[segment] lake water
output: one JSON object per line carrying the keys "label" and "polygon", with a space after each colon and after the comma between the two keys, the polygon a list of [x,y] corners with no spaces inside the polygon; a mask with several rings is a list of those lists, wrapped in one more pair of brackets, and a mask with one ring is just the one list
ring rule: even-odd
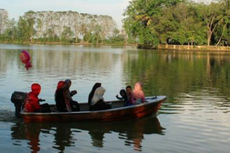
{"label": "lake water", "polygon": [[[73,153],[77,152],[92,153],[98,152],[103,153],[128,153],[133,152],[156,153],[229,153],[230,145],[230,53],[222,52],[161,51],[153,50],[138,50],[132,47],[90,47],[65,45],[22,45],[0,44],[0,152],[5,153],[31,152],[48,153],[64,152]],[[121,88],[125,88],[128,85],[134,86],[135,82],[140,81],[143,83],[146,96],[157,95],[166,95],[167,99],[163,104],[157,116],[151,116],[141,119],[122,122],[102,123],[93,122],[73,123],[64,123],[26,124],[14,117],[14,107],[10,100],[11,94],[15,91],[29,92],[31,83],[38,82],[43,87],[39,97],[45,99],[49,103],[54,103],[54,93],[58,81],[63,80],[68,78],[72,80],[71,90],[77,89],[78,94],[73,98],[80,102],[86,102],[89,93],[92,87],[95,82],[101,82],[106,89],[105,100],[113,100]],[[33,67],[27,71],[19,59],[20,51],[25,49],[31,54]]]}

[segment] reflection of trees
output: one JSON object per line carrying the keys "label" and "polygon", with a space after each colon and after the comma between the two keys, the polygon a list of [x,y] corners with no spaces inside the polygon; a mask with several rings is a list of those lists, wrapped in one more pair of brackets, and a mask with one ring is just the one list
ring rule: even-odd
{"label": "reflection of trees", "polygon": [[[34,51],[33,53],[34,65],[38,70],[41,69],[47,71],[47,73],[52,73],[52,71],[57,71],[60,73],[58,74],[67,73],[74,74],[78,73],[79,74],[83,74],[88,75],[85,73],[101,73],[101,69],[102,70],[110,71],[112,65],[117,62],[116,57],[117,55],[109,53],[103,52],[90,52],[64,51]],[[102,74],[105,75],[107,74]]]}
{"label": "reflection of trees", "polygon": [[[54,50],[40,49],[39,48],[46,47],[41,45],[33,50],[28,50],[31,54],[33,70],[35,69],[35,72],[40,72],[42,71],[46,73],[46,75],[53,75],[55,71],[56,75],[65,73],[73,75],[78,74],[82,74],[87,75],[87,73],[92,74],[97,73],[101,75],[101,70],[109,72],[107,74],[103,73],[103,75],[109,75],[111,68],[117,61],[118,54],[114,54],[109,52],[101,52],[95,51],[89,52],[87,51],[83,52],[78,50],[74,50],[70,46],[70,50],[68,50],[68,47],[59,46],[48,48]],[[15,63],[17,67],[25,68],[19,59],[19,54],[21,50],[0,50],[0,71],[2,75],[5,70],[6,72],[8,67],[13,68]],[[63,47],[63,51],[61,48]]]}
{"label": "reflection of trees", "polygon": [[229,93],[228,89],[230,85],[228,80],[229,80],[230,71],[229,70],[230,65],[229,62],[229,57],[224,55],[228,53],[223,54],[219,53],[197,52],[191,52],[169,51],[171,52],[163,51],[138,51],[138,57],[125,63],[124,74],[126,79],[129,84],[134,85],[138,81],[142,81],[144,84],[144,90],[147,96],[148,95],[166,94],[169,98],[178,93],[183,92],[187,92],[191,90],[191,88],[209,87],[209,86],[213,87],[220,88],[222,93]]}
{"label": "reflection of trees", "polygon": [[[25,70],[24,66],[19,59],[19,54],[22,48],[31,48],[27,50],[31,53],[33,68],[25,73],[19,73],[16,75],[26,75],[22,77],[27,83],[30,78],[33,81],[30,77],[38,75],[42,78],[53,78],[53,76],[58,77],[80,77],[99,78],[110,75],[116,66],[123,70],[123,82],[133,86],[138,81],[142,81],[144,84],[144,90],[147,95],[155,95],[160,94],[167,95],[169,98],[176,94],[181,92],[185,93],[195,88],[210,87],[219,88],[223,94],[230,94],[230,90],[228,90],[230,84],[229,80],[229,57],[227,52],[207,52],[177,51],[148,51],[140,50],[136,51],[127,49],[121,54],[113,53],[113,49],[108,47],[108,50],[102,47],[102,48],[79,47],[58,45],[56,46],[43,45],[21,46],[5,45],[0,51],[0,71],[1,75],[7,74],[7,72],[15,68]],[[119,65],[120,60],[123,65]]]}
{"label": "reflection of trees", "polygon": [[15,61],[19,61],[19,52],[16,51],[18,50],[8,50],[0,49],[0,72],[1,76],[3,73],[4,75],[6,71],[7,73],[8,68],[11,69],[12,69],[15,63]]}

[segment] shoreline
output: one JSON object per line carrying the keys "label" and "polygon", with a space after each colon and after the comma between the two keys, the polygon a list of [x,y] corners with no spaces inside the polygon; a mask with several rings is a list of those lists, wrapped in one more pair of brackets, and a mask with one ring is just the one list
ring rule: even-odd
{"label": "shoreline", "polygon": [[189,51],[230,51],[230,46],[202,46],[186,45],[159,45],[158,44],[157,49],[162,50],[175,50],[184,51],[182,50]]}
{"label": "shoreline", "polygon": [[123,47],[127,46],[131,46],[135,47],[135,45],[137,49],[149,49],[156,50],[154,49],[161,50],[168,50],[185,51],[228,51],[226,52],[230,51],[230,46],[204,46],[186,45],[163,45],[161,44],[156,47],[155,47],[152,45],[131,44],[100,44],[96,44],[83,42],[77,43],[72,43],[54,42],[25,42],[21,43],[13,42],[0,42],[0,44],[13,44],[30,45],[35,44],[52,45],[68,45],[85,46],[123,46]]}
{"label": "shoreline", "polygon": [[69,45],[84,46],[137,46],[137,44],[126,44],[112,43],[114,44],[104,43],[105,44],[100,43],[96,44],[83,42],[77,43],[72,43],[56,42],[22,42],[24,43],[18,42],[4,42],[0,41],[0,44],[12,44],[27,45],[31,45],[35,44],[34,45],[38,44],[47,45]]}

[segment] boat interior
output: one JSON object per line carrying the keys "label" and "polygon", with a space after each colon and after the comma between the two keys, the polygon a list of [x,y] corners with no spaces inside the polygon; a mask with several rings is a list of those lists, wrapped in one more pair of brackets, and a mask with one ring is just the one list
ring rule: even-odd
{"label": "boat interior", "polygon": [[[114,107],[115,108],[119,108],[124,106],[124,101],[120,101],[118,100],[116,101],[107,101],[106,103],[110,104],[113,110]],[[81,103],[79,102],[80,111],[89,111],[89,107],[87,103]],[[58,111],[55,104],[49,104],[50,108],[52,112],[58,112]]]}

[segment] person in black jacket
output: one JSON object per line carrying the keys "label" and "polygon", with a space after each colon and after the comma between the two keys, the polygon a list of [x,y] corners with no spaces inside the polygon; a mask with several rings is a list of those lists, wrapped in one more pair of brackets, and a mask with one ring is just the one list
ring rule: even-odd
{"label": "person in black jacket", "polygon": [[63,93],[63,89],[62,88],[65,84],[65,82],[63,81],[59,81],[57,85],[57,88],[55,94],[55,99],[57,110],[60,112],[65,112],[67,111],[64,97]]}
{"label": "person in black jacket", "polygon": [[70,91],[71,81],[72,80],[67,79],[64,81],[59,81],[57,87],[57,89],[55,93],[55,98],[56,106],[58,110],[58,111],[62,112],[73,111],[79,111],[80,109],[78,102],[73,100],[72,97],[73,95],[77,94],[77,92],[76,90]]}

